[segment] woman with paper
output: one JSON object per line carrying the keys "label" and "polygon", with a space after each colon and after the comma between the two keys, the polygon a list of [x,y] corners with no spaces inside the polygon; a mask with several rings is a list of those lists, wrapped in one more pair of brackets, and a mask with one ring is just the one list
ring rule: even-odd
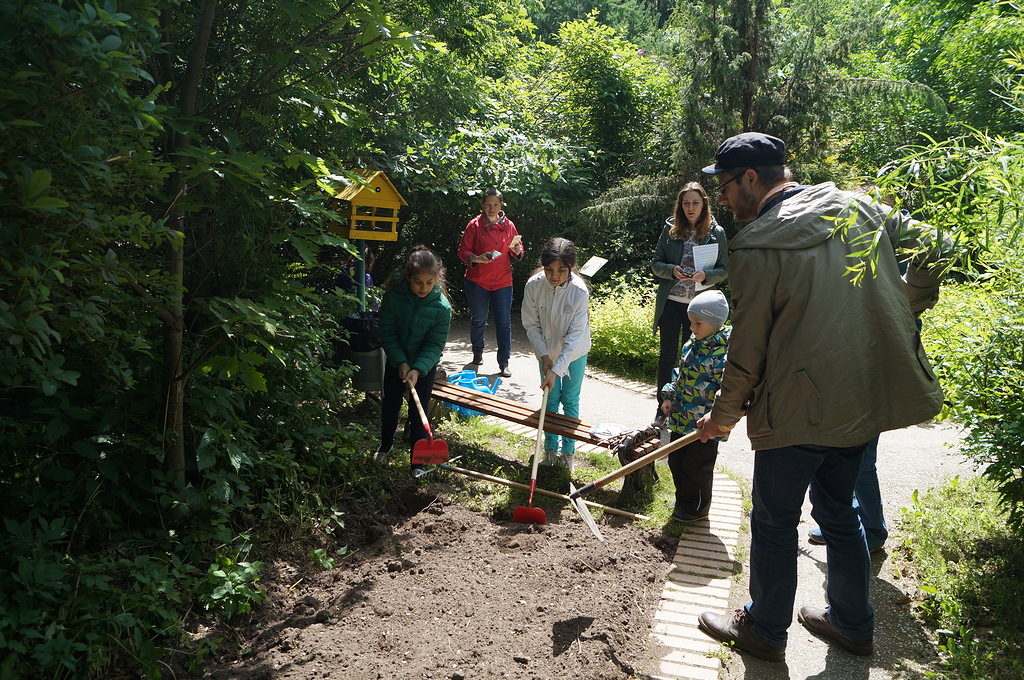
{"label": "woman with paper", "polygon": [[[652,271],[659,280],[653,326],[659,335],[659,358],[657,366],[657,384],[659,388],[670,380],[672,370],[678,363],[681,343],[689,338],[690,332],[687,310],[688,304],[700,291],[718,287],[727,277],[727,241],[725,233],[711,215],[710,200],[702,185],[696,182],[690,182],[682,187],[677,196],[673,215],[667,219],[651,262]],[[658,409],[656,417],[661,415]]]}

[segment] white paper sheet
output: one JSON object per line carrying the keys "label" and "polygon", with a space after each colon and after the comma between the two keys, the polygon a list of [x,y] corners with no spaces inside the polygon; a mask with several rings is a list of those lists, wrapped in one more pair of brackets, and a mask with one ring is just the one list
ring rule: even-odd
{"label": "white paper sheet", "polygon": [[[694,270],[697,271],[701,270],[706,271],[713,268],[716,263],[718,255],[718,243],[710,243],[712,244],[694,246],[693,250],[694,260]],[[695,281],[695,291],[707,290],[710,286]]]}
{"label": "white paper sheet", "polygon": [[592,256],[579,271],[582,275],[590,277],[594,275],[608,260],[597,256]]}

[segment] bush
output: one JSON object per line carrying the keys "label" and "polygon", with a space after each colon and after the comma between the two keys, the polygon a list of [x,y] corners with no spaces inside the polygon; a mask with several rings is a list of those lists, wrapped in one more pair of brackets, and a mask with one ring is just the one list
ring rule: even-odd
{"label": "bush", "polygon": [[911,506],[903,511],[905,533],[910,536],[908,545],[924,598],[917,613],[937,634],[937,646],[942,657],[942,670],[926,677],[957,679],[983,678],[997,680],[1021,677],[1020,647],[1023,639],[1017,623],[1023,613],[1024,587],[1018,574],[1022,556],[1022,545],[1018,534],[1010,529],[1001,515],[1001,495],[989,479],[976,478],[971,480],[952,479],[942,488],[913,496]]}
{"label": "bush", "polygon": [[659,351],[657,336],[652,330],[654,305],[653,285],[646,290],[637,286],[627,287],[617,286],[605,295],[596,297],[591,303],[590,311],[593,343],[588,359],[595,365],[653,383],[655,378]]}

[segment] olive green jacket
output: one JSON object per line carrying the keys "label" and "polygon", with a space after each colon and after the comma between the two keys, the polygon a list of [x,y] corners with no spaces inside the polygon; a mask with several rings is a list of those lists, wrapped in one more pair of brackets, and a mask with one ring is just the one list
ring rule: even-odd
{"label": "olive green jacket", "polygon": [[[674,238],[668,233],[674,224],[674,217],[669,217],[666,221],[651,261],[651,268],[654,274],[659,280],[652,330],[657,330],[658,323],[675,280],[673,269],[680,264],[684,251],[684,240]],[[705,271],[706,278],[704,284],[710,288],[715,288],[728,277],[728,259],[727,240],[724,230],[712,218],[712,224],[708,234],[700,241],[699,246],[717,242],[719,247],[717,260],[713,268]]]}
{"label": "olive green jacket", "polygon": [[[939,279],[927,265],[943,257],[934,235],[916,222],[864,196],[838,190],[832,183],[799,189],[739,231],[731,243],[730,284],[733,330],[721,392],[711,414],[717,425],[733,426],[747,410],[747,433],[756,451],[794,445],[853,446],[865,443],[880,432],[919,423],[937,414],[944,398],[921,343],[913,314],[935,304]],[[846,269],[873,238],[879,243],[876,271],[854,285]],[[919,247],[931,248],[917,253],[901,281],[895,250]],[[844,236],[835,235],[840,226],[849,232]]]}

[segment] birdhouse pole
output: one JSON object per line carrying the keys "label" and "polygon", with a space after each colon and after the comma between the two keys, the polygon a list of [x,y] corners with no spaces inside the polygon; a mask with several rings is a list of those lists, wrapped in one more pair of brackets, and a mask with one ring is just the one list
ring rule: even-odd
{"label": "birdhouse pole", "polygon": [[356,268],[355,277],[358,293],[359,311],[366,311],[366,290],[365,261],[366,243],[364,239],[356,239],[355,242],[358,255],[356,262]]}

